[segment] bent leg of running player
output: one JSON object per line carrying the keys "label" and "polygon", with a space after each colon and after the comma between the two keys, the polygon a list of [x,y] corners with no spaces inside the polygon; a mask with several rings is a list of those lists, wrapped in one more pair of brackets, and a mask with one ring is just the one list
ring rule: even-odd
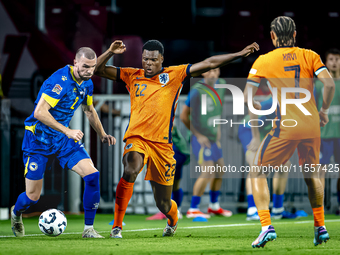
{"label": "bent leg of running player", "polygon": [[324,188],[320,179],[319,171],[310,171],[311,167],[319,165],[320,142],[320,138],[314,138],[312,139],[306,139],[301,141],[298,146],[299,161],[299,165],[306,166],[303,170],[303,174],[308,188],[308,194],[310,203],[313,211],[314,219],[314,238],[313,242],[315,246],[320,244],[329,240],[329,235],[325,227],[324,218],[324,208],[323,204],[324,194]]}
{"label": "bent leg of running player", "polygon": [[112,229],[110,236],[113,238],[122,238],[121,233],[123,223],[123,219],[129,202],[132,196],[134,183],[137,177],[139,172],[140,172],[144,165],[144,154],[134,151],[130,151],[125,154],[123,158],[124,170],[123,176],[120,180],[117,186],[116,190],[116,194],[114,214],[114,221]]}

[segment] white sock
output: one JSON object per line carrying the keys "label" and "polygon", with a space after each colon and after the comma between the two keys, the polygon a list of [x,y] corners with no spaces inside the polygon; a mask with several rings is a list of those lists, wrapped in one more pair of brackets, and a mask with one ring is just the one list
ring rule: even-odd
{"label": "white sock", "polygon": [[257,209],[254,205],[253,207],[249,207],[247,210],[247,215],[252,215],[256,213],[257,211]]}
{"label": "white sock", "polygon": [[86,230],[94,227],[92,226],[94,225],[85,225],[84,228],[84,230]]}
{"label": "white sock", "polygon": [[219,202],[214,202],[216,203],[209,203],[209,207],[213,210],[219,210],[220,209],[220,205]]}
{"label": "white sock", "polygon": [[271,212],[276,214],[281,213],[283,213],[284,209],[284,207],[276,208],[273,207]]}
{"label": "white sock", "polygon": [[262,227],[262,232],[268,230],[268,229],[270,225]]}

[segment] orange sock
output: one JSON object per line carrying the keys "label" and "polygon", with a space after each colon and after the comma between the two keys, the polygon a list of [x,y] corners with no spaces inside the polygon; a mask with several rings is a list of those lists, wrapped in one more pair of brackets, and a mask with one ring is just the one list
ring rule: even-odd
{"label": "orange sock", "polygon": [[114,223],[112,228],[119,226],[122,230],[123,217],[124,218],[127,207],[133,193],[133,189],[134,183],[127,182],[127,181],[122,178],[121,178],[117,186],[116,193],[115,207],[114,216]]}
{"label": "orange sock", "polygon": [[177,209],[177,203],[173,200],[171,200],[171,207],[169,211],[166,215],[167,219],[168,217],[168,222],[169,226],[175,226],[178,220]]}
{"label": "orange sock", "polygon": [[258,210],[258,214],[260,218],[261,226],[263,227],[271,225],[271,221],[270,214],[269,210]]}
{"label": "orange sock", "polygon": [[323,207],[313,208],[312,208],[314,216],[314,226],[317,227],[323,226],[325,225],[324,220],[324,207],[322,206]]}

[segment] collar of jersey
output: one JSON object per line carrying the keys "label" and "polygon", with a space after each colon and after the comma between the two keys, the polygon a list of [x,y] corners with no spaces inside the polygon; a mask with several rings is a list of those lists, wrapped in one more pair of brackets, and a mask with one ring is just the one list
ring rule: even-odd
{"label": "collar of jersey", "polygon": [[157,75],[161,74],[164,70],[164,67],[162,67],[161,71],[158,73],[152,76],[149,76],[145,75],[145,71],[144,74],[145,78],[152,78]]}
{"label": "collar of jersey", "polygon": [[70,73],[72,78],[76,83],[76,84],[80,86],[83,82],[83,81],[80,83],[78,83],[74,76],[73,71],[73,66],[69,66],[70,70]]}

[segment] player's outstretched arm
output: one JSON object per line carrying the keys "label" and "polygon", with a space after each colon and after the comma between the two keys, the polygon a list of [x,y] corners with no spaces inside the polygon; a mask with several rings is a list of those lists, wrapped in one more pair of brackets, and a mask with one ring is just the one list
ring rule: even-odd
{"label": "player's outstretched arm", "polygon": [[115,137],[111,136],[112,135],[107,135],[104,129],[96,111],[92,104],[90,105],[82,106],[82,108],[86,115],[92,127],[96,132],[99,136],[102,142],[104,143],[108,143],[109,147],[111,145],[113,145],[117,142],[116,141]]}
{"label": "player's outstretched arm", "polygon": [[60,132],[68,136],[68,137],[78,141],[82,139],[83,135],[82,131],[80,130],[76,130],[70,129],[66,127],[54,119],[54,117],[50,114],[49,110],[51,107],[47,101],[44,100],[46,99],[41,98],[40,99],[35,109],[34,113],[34,117],[46,125],[54,129],[55,130]]}
{"label": "player's outstretched arm", "polygon": [[320,117],[320,126],[325,126],[328,122],[329,121],[328,116],[328,110],[333,99],[335,90],[335,85],[334,81],[328,71],[327,69],[324,70],[318,74],[318,78],[324,85],[323,102],[322,107],[319,113]]}
{"label": "player's outstretched arm", "polygon": [[250,54],[254,52],[259,50],[259,45],[255,42],[243,49],[242,51],[234,53],[218,55],[210,57],[200,62],[193,64],[190,69],[191,76],[198,76],[203,73],[208,71],[225,65],[240,57],[246,57]]}
{"label": "player's outstretched arm", "polygon": [[121,54],[126,51],[126,48],[123,42],[119,40],[115,40],[111,45],[109,49],[98,57],[97,61],[97,65],[95,71],[95,75],[97,75],[101,77],[113,80],[117,80],[117,68],[113,66],[108,66],[106,65],[109,59],[115,54]]}

